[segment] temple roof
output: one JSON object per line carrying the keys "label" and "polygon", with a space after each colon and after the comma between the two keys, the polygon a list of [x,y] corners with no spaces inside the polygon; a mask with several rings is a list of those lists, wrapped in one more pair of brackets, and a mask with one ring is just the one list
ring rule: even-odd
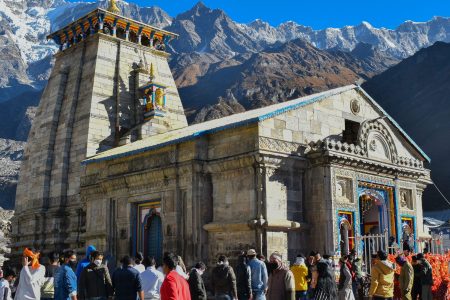
{"label": "temple roof", "polygon": [[186,127],[145,138],[141,140],[100,153],[85,160],[82,164],[87,164],[129,156],[172,145],[195,139],[195,138],[220,131],[239,127],[259,122],[276,116],[314,103],[329,97],[343,93],[352,90],[356,90],[360,92],[379,109],[381,114],[385,115],[415,149],[428,161],[431,160],[406,133],[361,87],[354,85],[346,86],[276,104],[213,120],[191,125]]}
{"label": "temple roof", "polygon": [[58,44],[64,43],[72,38],[74,34],[79,35],[86,32],[90,27],[94,27],[100,20],[103,22],[109,22],[116,25],[118,27],[148,36],[156,36],[164,41],[166,41],[178,37],[178,35],[174,33],[125,17],[101,8],[97,8],[73,22],[47,36],[47,39],[53,39]]}

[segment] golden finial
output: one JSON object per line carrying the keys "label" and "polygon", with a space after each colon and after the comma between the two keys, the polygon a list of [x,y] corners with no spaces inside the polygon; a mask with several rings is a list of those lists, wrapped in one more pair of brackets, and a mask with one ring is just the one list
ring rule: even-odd
{"label": "golden finial", "polygon": [[155,78],[155,70],[153,64],[154,63],[151,63],[150,68],[150,82],[152,82]]}
{"label": "golden finial", "polygon": [[108,11],[113,13],[118,14],[120,13],[120,10],[116,3],[116,0],[110,0],[109,3]]}

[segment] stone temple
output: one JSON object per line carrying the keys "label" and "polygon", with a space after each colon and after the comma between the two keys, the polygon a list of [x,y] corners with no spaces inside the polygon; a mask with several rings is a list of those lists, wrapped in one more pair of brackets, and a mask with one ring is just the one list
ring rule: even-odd
{"label": "stone temple", "polygon": [[169,55],[166,50],[171,39],[178,38],[175,34],[125,18],[114,10],[97,9],[49,36],[60,45],[53,70],[43,96],[29,137],[17,190],[16,213],[13,222],[13,254],[17,255],[26,246],[35,246],[44,252],[74,248],[82,252],[86,245],[92,244],[115,259],[140,251],[160,259],[164,251],[175,251],[190,264],[198,260],[212,261],[219,254],[234,256],[239,250],[253,248],[266,255],[277,249],[288,260],[300,252],[316,251],[339,255],[353,249],[365,251],[361,237],[378,234],[395,237],[398,243],[406,237],[417,248],[419,239],[428,235],[423,231],[422,192],[430,182],[430,171],[423,166],[430,159],[385,111],[359,86],[351,85],[215,120],[188,126],[181,101],[167,61]]}

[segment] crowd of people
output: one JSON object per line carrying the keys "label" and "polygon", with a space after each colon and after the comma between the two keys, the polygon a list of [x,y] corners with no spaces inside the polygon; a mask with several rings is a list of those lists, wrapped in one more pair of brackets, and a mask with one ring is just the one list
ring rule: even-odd
{"label": "crowd of people", "polygon": [[[346,300],[363,299],[363,273],[361,269],[361,261],[354,250],[339,259],[339,276],[335,276],[334,260],[329,256],[312,251],[307,258],[302,254],[297,255],[294,263],[288,268],[279,252],[271,253],[268,261],[253,249],[241,253],[234,268],[230,264],[228,258],[222,255],[218,257],[214,268],[207,275],[205,262],[197,262],[191,270],[187,269],[181,257],[171,253],[165,253],[159,267],[154,257],[145,257],[139,252],[133,258],[126,256],[121,259],[121,266],[110,274],[102,252],[96,250],[94,246],[88,246],[85,259],[78,262],[75,251],[67,250],[61,256],[56,252],[48,254],[48,263],[44,267],[40,262],[40,253],[27,248],[23,253],[22,268],[18,276],[13,269],[5,268],[0,275],[0,300],[39,300],[75,300],[79,299],[88,300],[146,300],[151,299],[174,300],[204,300],[213,298],[219,300],[307,300]],[[402,299],[427,300],[432,299],[431,288],[433,282],[431,266],[422,254],[412,257],[412,264],[408,261],[409,250],[396,257],[396,263],[402,268],[398,278]],[[394,299],[394,289],[395,265],[388,261],[388,254],[382,250],[372,257],[371,267],[369,295],[373,300]]]}

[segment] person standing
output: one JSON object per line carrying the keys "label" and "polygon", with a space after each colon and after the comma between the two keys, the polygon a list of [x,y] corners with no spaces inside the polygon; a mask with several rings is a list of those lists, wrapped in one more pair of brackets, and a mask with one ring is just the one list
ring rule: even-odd
{"label": "person standing", "polygon": [[411,295],[413,300],[421,299],[421,294],[422,290],[421,283],[420,274],[421,270],[419,265],[418,262],[417,256],[412,256],[412,265],[414,273],[412,291],[411,290]]}
{"label": "person standing", "polygon": [[396,259],[397,264],[401,267],[401,270],[399,278],[399,282],[402,300],[412,300],[412,298],[411,294],[414,278],[414,273],[412,265],[408,262],[406,258],[402,256],[397,256]]}
{"label": "person standing", "polygon": [[41,300],[50,300],[54,299],[54,276],[56,272],[59,267],[59,254],[56,252],[52,252],[48,255],[50,263],[47,267],[46,265],[45,279],[44,283],[41,289]]}
{"label": "person standing", "polygon": [[154,257],[148,257],[144,260],[144,264],[147,270],[141,273],[142,284],[144,293],[144,299],[147,300],[160,299],[160,292],[161,286],[164,280],[164,274],[156,269],[156,261]]}
{"label": "person standing", "polygon": [[55,286],[55,300],[77,300],[77,278],[73,270],[77,267],[77,258],[75,253],[73,250],[69,250],[64,253],[64,264],[56,271],[55,276],[54,282]]}
{"label": "person standing", "polygon": [[12,300],[12,293],[11,288],[10,286],[12,282],[16,277],[16,274],[13,269],[7,268],[3,271],[3,275],[0,281],[0,300]]}
{"label": "person standing", "polygon": [[433,299],[432,290],[431,290],[433,283],[432,267],[428,261],[426,259],[422,253],[418,253],[417,256],[418,262],[420,266],[420,277],[422,293],[421,292],[422,298],[420,299],[425,300],[431,300]]}
{"label": "person standing", "polygon": [[96,251],[96,250],[95,246],[91,245],[89,245],[86,249],[86,257],[79,262],[76,269],[76,274],[77,278],[80,278],[81,273],[84,268],[88,265],[90,264],[90,256],[91,252]]}
{"label": "person standing", "polygon": [[286,265],[282,261],[282,257],[279,252],[275,252],[271,254],[269,259],[272,266],[273,271],[269,277],[268,284],[267,298],[270,300],[295,300],[295,286],[294,277],[292,273]]}
{"label": "person standing", "polygon": [[373,297],[374,300],[391,299],[393,298],[394,290],[394,266],[387,259],[388,257],[386,251],[379,250],[377,253],[377,260],[372,268],[371,277],[371,282],[369,290],[369,296]]}
{"label": "person standing", "polygon": [[109,272],[108,268],[103,264],[103,254],[98,251],[93,251],[90,255],[91,263],[84,268],[81,273],[79,280],[78,294],[80,299],[84,300],[107,300],[108,298],[113,296],[113,292],[112,283]]}
{"label": "person standing", "polygon": [[308,273],[308,269],[305,263],[305,259],[303,255],[299,254],[300,255],[297,255],[296,259],[293,265],[290,270],[293,274],[295,283],[295,288],[296,300],[306,300],[307,298],[308,283],[307,282]]}
{"label": "person standing", "polygon": [[175,270],[178,264],[178,257],[172,253],[166,253],[163,258],[163,271],[166,276],[164,281],[161,287],[161,300],[190,300],[191,298],[188,282]]}
{"label": "person standing", "polygon": [[141,252],[137,252],[135,259],[135,263],[134,268],[140,273],[144,272],[146,269],[144,265],[142,263],[144,259],[143,254]]}
{"label": "person standing", "polygon": [[45,267],[39,264],[39,252],[26,248],[23,253],[22,264],[23,267],[20,273],[19,283],[17,289],[15,299],[26,300],[30,299],[34,299],[39,300],[41,296],[41,288],[45,280]]}
{"label": "person standing", "polygon": [[247,251],[247,256],[249,260],[248,264],[251,270],[251,285],[253,300],[264,300],[266,299],[265,295],[267,291],[268,274],[266,264],[262,261],[256,258],[256,252],[253,248]]}
{"label": "person standing", "polygon": [[349,260],[348,256],[343,256],[340,260],[340,274],[338,288],[338,292],[339,300],[355,300],[352,287],[352,275],[350,270],[348,266],[348,262]]}
{"label": "person standing", "polygon": [[236,279],[235,274],[233,268],[229,264],[228,259],[222,255],[218,257],[217,266],[213,269],[211,279],[211,283],[214,294],[216,300],[228,300],[237,299],[237,292]]}
{"label": "person standing", "polygon": [[198,262],[195,266],[191,271],[189,275],[189,279],[188,280],[191,297],[192,300],[207,300],[207,294],[206,290],[202,276],[207,268],[203,262]]}
{"label": "person standing", "polygon": [[251,279],[251,270],[247,262],[247,258],[245,254],[241,254],[238,258],[238,263],[236,267],[236,278],[237,286],[238,300],[248,300],[252,298]]}
{"label": "person standing", "polygon": [[334,274],[332,270],[329,266],[327,262],[320,260],[316,263],[317,279],[315,287],[313,291],[312,299],[317,300],[333,300],[338,299],[338,295],[336,283]]}
{"label": "person standing", "polygon": [[142,281],[141,277],[139,273],[133,266],[133,262],[130,256],[125,256],[122,260],[122,267],[115,270],[112,276],[112,284],[114,288],[115,292],[115,300],[136,300],[137,296],[140,300],[144,300],[144,294],[142,286]]}

